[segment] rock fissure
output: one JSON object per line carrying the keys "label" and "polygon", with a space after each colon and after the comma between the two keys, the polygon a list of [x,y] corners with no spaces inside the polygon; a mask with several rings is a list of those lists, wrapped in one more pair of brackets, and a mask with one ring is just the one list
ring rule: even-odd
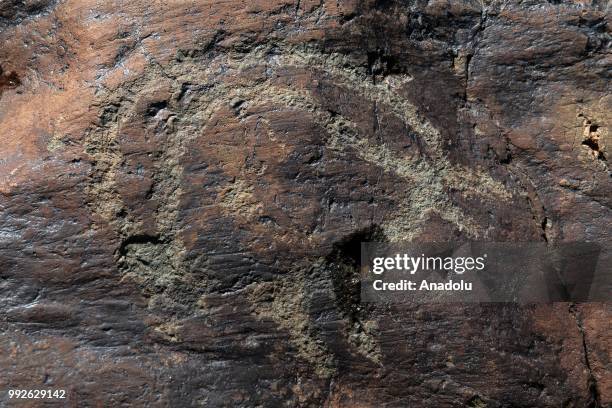
{"label": "rock fissure", "polygon": [[577,306],[574,304],[570,304],[569,309],[570,314],[574,319],[575,321],[581,336],[581,341],[584,363],[588,373],[587,387],[589,394],[589,398],[586,404],[586,408],[599,408],[601,407],[599,391],[596,378],[593,373],[590,361],[586,335],[581,316]]}

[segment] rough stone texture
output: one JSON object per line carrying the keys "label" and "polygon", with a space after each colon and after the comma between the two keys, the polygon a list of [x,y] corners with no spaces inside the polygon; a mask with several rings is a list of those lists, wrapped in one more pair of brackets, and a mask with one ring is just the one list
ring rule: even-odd
{"label": "rough stone texture", "polygon": [[[610,15],[604,0],[538,1],[251,0],[179,1],[8,0],[0,5],[0,388],[66,388],[69,392],[68,406],[118,406],[534,407],[600,407],[612,405],[610,304],[401,306],[380,307],[360,305],[355,278],[359,241],[371,239],[440,241],[470,239],[496,241],[610,241],[612,185],[608,166],[612,104]],[[64,403],[24,401],[19,406],[59,406]],[[1,405],[12,405],[3,390]]]}

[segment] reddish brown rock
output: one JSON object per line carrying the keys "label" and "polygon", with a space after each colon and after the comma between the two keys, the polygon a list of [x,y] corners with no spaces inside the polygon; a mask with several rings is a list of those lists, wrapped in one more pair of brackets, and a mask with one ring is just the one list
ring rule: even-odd
{"label": "reddish brown rock", "polygon": [[375,407],[379,406],[598,407],[611,405],[609,304],[515,306],[511,305],[436,305],[366,306],[359,303],[355,264],[362,240],[590,241],[608,244],[611,232],[609,155],[610,89],[610,15],[600,1],[503,2],[291,1],[104,2],[64,0],[7,2],[0,6],[0,355],[2,404],[11,406],[4,389],[68,389],[68,406],[290,406]]}

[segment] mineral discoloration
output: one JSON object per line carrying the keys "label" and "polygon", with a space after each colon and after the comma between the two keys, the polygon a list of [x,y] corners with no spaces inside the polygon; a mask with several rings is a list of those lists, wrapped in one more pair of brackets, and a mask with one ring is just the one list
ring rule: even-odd
{"label": "mineral discoloration", "polygon": [[358,258],[360,241],[366,240],[610,241],[609,121],[610,22],[603,2],[433,2],[368,1],[140,2],[121,4],[65,0],[57,2],[8,2],[0,7],[0,284],[2,347],[0,388],[67,388],[75,405],[220,406],[608,406],[611,402],[607,305],[512,306],[508,305],[424,305],[366,306],[359,301]]}

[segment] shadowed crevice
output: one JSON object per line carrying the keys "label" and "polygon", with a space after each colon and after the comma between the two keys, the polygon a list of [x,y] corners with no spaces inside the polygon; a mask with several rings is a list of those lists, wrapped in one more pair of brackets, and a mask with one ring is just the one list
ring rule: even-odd
{"label": "shadowed crevice", "polygon": [[589,394],[589,398],[584,408],[601,408],[600,395],[597,382],[592,370],[590,362],[585,330],[584,331],[583,321],[575,304],[570,304],[569,311],[570,315],[574,318],[581,336],[584,360],[588,373],[587,387]]}

